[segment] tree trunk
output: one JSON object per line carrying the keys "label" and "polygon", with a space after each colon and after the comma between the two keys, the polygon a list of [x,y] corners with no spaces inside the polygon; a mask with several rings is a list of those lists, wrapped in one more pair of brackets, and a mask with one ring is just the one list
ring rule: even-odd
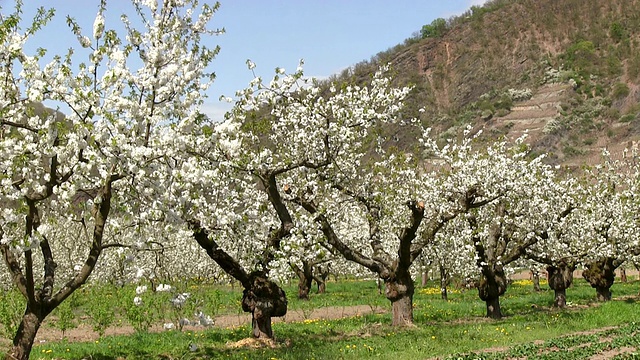
{"label": "tree trunk", "polygon": [[392,307],[392,326],[409,326],[413,325],[413,301],[412,303],[415,288],[414,287],[413,279],[407,274],[401,278],[397,277],[389,280],[385,280],[385,296],[391,301]]}
{"label": "tree trunk", "polygon": [[10,351],[5,356],[5,360],[13,360],[17,359],[22,360],[28,360],[37,332],[45,316],[39,316],[28,307],[27,307],[21,321],[16,334],[13,340],[13,344]]}
{"label": "tree trunk", "polygon": [[287,313],[287,300],[284,291],[276,284],[272,281],[268,279],[264,273],[257,271],[250,274],[250,286],[243,291],[242,307],[244,312],[250,312],[252,316],[253,337],[258,338],[273,338],[273,333],[271,325],[271,318],[283,316]]}
{"label": "tree trunk", "polygon": [[302,268],[294,264],[291,265],[298,278],[298,298],[302,300],[309,300],[309,296],[311,289],[313,278],[312,266],[309,262],[302,260]]}
{"label": "tree trunk", "polygon": [[312,276],[317,285],[317,292],[318,294],[322,294],[326,292],[326,285],[327,277],[328,279],[330,272],[328,264],[327,266],[317,266],[315,270],[316,275]]}
{"label": "tree trunk", "polygon": [[554,307],[561,308],[565,308],[566,306],[566,289],[555,289],[554,292]]}
{"label": "tree trunk", "polygon": [[595,287],[596,291],[596,296],[597,300],[603,302],[611,300],[612,296],[612,294],[609,287]]}
{"label": "tree trunk", "polygon": [[598,301],[606,301],[611,300],[611,293],[610,289],[614,282],[615,276],[615,269],[621,264],[617,264],[616,259],[607,257],[609,258],[602,258],[586,265],[586,269],[582,273],[584,279],[588,281],[592,287],[596,289],[596,296]]}
{"label": "tree trunk", "polygon": [[254,338],[269,339],[273,339],[273,332],[271,322],[271,318],[268,314],[264,314],[259,307],[254,310],[252,314],[252,334]]}
{"label": "tree trunk", "polygon": [[539,271],[535,270],[531,270],[532,276],[532,280],[534,288],[534,291],[539,292],[541,291],[540,282],[540,275]]}
{"label": "tree trunk", "polygon": [[503,315],[502,315],[500,306],[499,297],[494,297],[496,298],[492,298],[485,300],[486,306],[486,310],[487,314],[486,316],[492,319],[501,319]]}
{"label": "tree trunk", "polygon": [[626,273],[626,269],[622,268],[620,271],[620,274],[621,282],[626,283],[628,282],[628,278]]}
{"label": "tree trunk", "polygon": [[502,295],[506,292],[506,285],[507,283],[506,276],[502,267],[494,267],[494,269],[489,268],[483,269],[481,279],[478,286],[479,296],[481,300],[486,301],[487,317],[494,319],[500,319],[502,315],[500,307],[499,298]]}
{"label": "tree trunk", "polygon": [[428,272],[425,268],[422,272],[421,277],[421,287],[425,287],[428,281]]}
{"label": "tree trunk", "polygon": [[573,272],[575,269],[575,264],[564,261],[560,261],[557,266],[551,265],[547,267],[549,287],[553,290],[555,295],[554,302],[554,307],[562,308],[566,307],[566,289],[571,286],[573,279]]}
{"label": "tree trunk", "polygon": [[302,300],[309,300],[309,296],[312,284],[313,277],[309,276],[304,276],[299,278],[298,289],[298,298]]}
{"label": "tree trunk", "polygon": [[448,299],[447,289],[448,281],[448,275],[445,268],[441,264],[440,269],[440,286],[441,296],[442,300],[447,301]]}

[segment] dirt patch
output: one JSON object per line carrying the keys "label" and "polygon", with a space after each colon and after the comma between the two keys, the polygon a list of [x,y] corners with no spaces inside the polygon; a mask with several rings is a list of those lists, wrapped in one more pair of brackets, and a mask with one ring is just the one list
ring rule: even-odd
{"label": "dirt patch", "polygon": [[600,360],[611,359],[618,355],[628,353],[633,353],[637,351],[636,348],[630,347],[622,347],[622,348],[604,351],[589,358],[589,360]]}
{"label": "dirt patch", "polygon": [[254,338],[247,338],[236,342],[228,343],[227,348],[235,349],[240,348],[250,348],[254,349],[261,348],[270,348],[274,349],[280,346],[276,341],[272,339]]}
{"label": "dirt patch", "polygon": [[[356,306],[334,307],[327,307],[315,309],[311,311],[295,310],[291,310],[283,317],[277,318],[273,318],[273,323],[287,322],[287,323],[300,322],[307,320],[322,320],[320,319],[332,320],[375,313],[385,313],[386,310],[366,305],[360,305]],[[98,340],[100,337],[98,333],[94,331],[90,325],[83,323],[76,328],[65,331],[64,338],[70,342],[88,342]],[[222,315],[215,318],[214,328],[232,328],[242,326],[250,326],[251,320],[250,314],[241,314],[239,315]],[[63,339],[63,335],[61,331],[45,324],[40,330],[36,338],[35,343],[44,343],[54,341],[59,341]],[[105,331],[105,335],[109,336],[114,335],[126,335],[133,334],[135,331],[133,327],[126,324],[120,324],[109,328]],[[201,331],[205,328],[194,326],[184,326],[183,331]],[[161,325],[156,325],[149,330],[152,332],[158,332],[165,331]]]}

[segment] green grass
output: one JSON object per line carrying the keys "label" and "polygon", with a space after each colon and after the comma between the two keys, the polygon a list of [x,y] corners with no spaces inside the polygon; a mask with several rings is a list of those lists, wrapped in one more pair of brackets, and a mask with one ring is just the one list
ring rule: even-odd
{"label": "green grass", "polygon": [[[36,359],[115,359],[119,357],[130,359],[219,359],[393,359],[443,357],[457,353],[456,358],[478,358],[463,354],[494,347],[503,348],[514,353],[539,350],[532,340],[548,340],[547,344],[577,342],[584,345],[591,338],[577,337],[566,341],[564,335],[587,330],[640,322],[640,306],[633,298],[600,304],[594,303],[595,291],[582,280],[577,280],[575,285],[566,292],[570,307],[563,311],[551,309],[553,291],[533,292],[531,286],[511,285],[501,302],[505,317],[498,321],[484,319],[485,304],[479,300],[476,291],[454,292],[450,293],[448,302],[442,301],[432,285],[425,289],[417,288],[414,314],[416,326],[407,330],[390,327],[390,313],[360,316],[337,320],[307,320],[297,323],[277,323],[273,325],[278,344],[277,348],[232,348],[226,345],[250,337],[249,324],[233,329],[214,329],[192,332],[141,333],[129,336],[105,336],[96,342],[82,343],[57,342],[34,346],[32,357]],[[291,309],[313,308],[331,306],[367,305],[389,310],[390,306],[384,296],[378,294],[373,281],[328,283],[328,293],[314,296],[306,303],[295,299],[294,285],[286,288],[290,298]],[[613,297],[638,294],[639,281],[625,284],[614,284]],[[567,353],[575,352],[556,346],[560,352],[556,354],[547,354],[545,358],[569,359]],[[602,351],[606,346],[594,343],[579,351],[585,353]],[[237,305],[239,293],[230,291],[222,297]],[[632,342],[631,337],[623,334],[617,337],[619,345]],[[479,358],[505,358],[505,353],[483,355]],[[224,305],[224,309],[232,309],[232,305]],[[190,344],[194,344],[196,348],[190,350]]]}

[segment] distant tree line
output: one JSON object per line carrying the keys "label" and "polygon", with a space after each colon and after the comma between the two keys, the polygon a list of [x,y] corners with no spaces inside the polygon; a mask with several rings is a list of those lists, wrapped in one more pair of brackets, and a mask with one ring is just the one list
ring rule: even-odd
{"label": "distant tree line", "polygon": [[429,24],[425,24],[421,29],[418,36],[422,39],[427,38],[436,38],[444,36],[448,31],[457,25],[465,22],[478,20],[486,13],[492,12],[499,9],[508,4],[518,0],[491,0],[480,6],[475,5],[470,7],[471,8],[458,16],[450,17],[448,20],[443,18],[438,18],[434,20]]}

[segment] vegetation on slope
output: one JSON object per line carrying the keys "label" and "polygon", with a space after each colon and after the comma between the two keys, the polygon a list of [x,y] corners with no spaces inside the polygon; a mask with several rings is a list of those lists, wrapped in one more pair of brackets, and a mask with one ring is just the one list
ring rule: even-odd
{"label": "vegetation on slope", "polygon": [[[527,99],[512,95],[530,91],[533,95],[553,84],[565,84],[568,90],[557,99],[553,116],[530,140],[537,151],[551,152],[555,161],[572,164],[595,161],[602,147],[609,147],[614,153],[637,139],[640,132],[640,19],[639,0],[493,0],[481,7],[476,6],[459,16],[448,19],[436,19],[404,42],[344,71],[335,80],[364,83],[379,64],[391,63],[396,72],[397,85],[413,84],[415,88],[407,103],[406,118],[417,117],[443,138],[455,136],[467,125],[487,128],[486,133],[493,138],[502,135],[514,137],[523,132],[510,131],[514,124],[502,118],[511,112],[514,106]],[[413,134],[397,134],[394,138],[402,148],[413,142]],[[530,114],[533,119],[543,116],[535,113]]]}

